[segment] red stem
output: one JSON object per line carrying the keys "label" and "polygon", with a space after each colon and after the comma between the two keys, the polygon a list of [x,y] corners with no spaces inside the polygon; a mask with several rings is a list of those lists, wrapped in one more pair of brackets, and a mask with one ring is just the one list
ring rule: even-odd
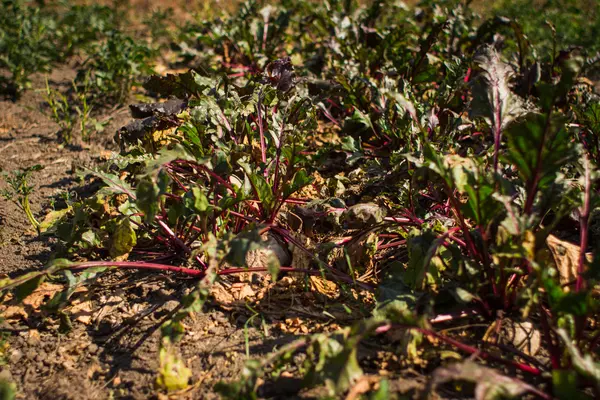
{"label": "red stem", "polygon": [[263,120],[261,111],[262,105],[262,91],[260,92],[258,101],[257,105],[257,109],[258,125],[260,137],[261,155],[263,164],[266,164],[267,159],[266,158],[266,145],[264,133]]}
{"label": "red stem", "polygon": [[580,215],[580,247],[579,262],[577,270],[577,278],[575,290],[578,292],[585,288],[585,284],[584,276],[586,257],[586,250],[588,246],[589,234],[590,196],[591,190],[591,174],[589,162],[587,156],[584,156],[585,170],[585,186],[584,203]]}
{"label": "red stem", "polygon": [[126,269],[152,270],[159,271],[167,271],[185,274],[186,275],[199,277],[204,276],[204,272],[199,270],[189,268],[172,266],[168,265],[142,262],[124,262],[102,261],[97,261],[93,262],[86,262],[80,263],[69,268],[71,270],[80,270],[97,267],[116,267]]}
{"label": "red stem", "polygon": [[552,366],[552,370],[556,370],[560,369],[560,351],[555,343],[553,339],[549,322],[547,316],[547,312],[544,307],[540,304],[540,320],[543,334],[547,343]]}
{"label": "red stem", "polygon": [[191,254],[191,251],[179,237],[167,226],[165,222],[160,219],[157,218],[157,221],[160,226],[175,243],[179,247],[187,254]]}

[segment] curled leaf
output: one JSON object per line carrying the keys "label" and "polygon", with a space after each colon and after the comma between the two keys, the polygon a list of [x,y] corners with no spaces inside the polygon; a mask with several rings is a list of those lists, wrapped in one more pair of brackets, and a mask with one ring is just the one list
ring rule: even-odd
{"label": "curled leaf", "polygon": [[475,400],[490,400],[510,398],[519,398],[528,393],[539,393],[538,389],[520,380],[508,377],[501,374],[492,369],[477,364],[472,361],[468,360],[464,362],[452,364],[446,367],[441,367],[435,370],[432,378],[429,384],[430,390],[434,390],[438,385],[453,381],[465,381],[475,383]]}

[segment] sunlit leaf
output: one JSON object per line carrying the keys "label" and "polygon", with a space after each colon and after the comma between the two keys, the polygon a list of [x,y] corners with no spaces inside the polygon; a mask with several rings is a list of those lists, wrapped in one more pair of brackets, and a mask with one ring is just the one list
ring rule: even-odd
{"label": "sunlit leaf", "polygon": [[137,243],[137,236],[135,230],[134,230],[129,218],[124,218],[119,221],[111,238],[111,243],[109,249],[109,253],[112,258],[116,258],[129,253]]}
{"label": "sunlit leaf", "polygon": [[156,386],[159,388],[169,392],[185,389],[189,385],[189,381],[192,375],[192,371],[186,365],[183,359],[175,353],[175,350],[172,345],[168,344],[160,347],[159,360],[160,363],[158,376],[156,379]]}

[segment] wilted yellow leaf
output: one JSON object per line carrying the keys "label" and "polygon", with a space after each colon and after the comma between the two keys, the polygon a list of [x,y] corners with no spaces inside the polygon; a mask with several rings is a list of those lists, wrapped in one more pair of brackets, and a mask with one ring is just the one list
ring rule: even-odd
{"label": "wilted yellow leaf", "polygon": [[55,226],[71,209],[71,207],[60,210],[56,210],[52,211],[47,214],[42,222],[41,222],[39,227],[40,233],[44,233]]}
{"label": "wilted yellow leaf", "polygon": [[123,218],[118,224],[112,237],[110,249],[109,250],[111,257],[115,258],[124,256],[130,252],[137,243],[137,238],[136,233],[132,226],[130,220],[127,218]]}
{"label": "wilted yellow leaf", "polygon": [[170,345],[166,345],[161,348],[159,357],[160,359],[160,365],[159,374],[156,380],[156,386],[169,392],[185,389],[189,385],[189,380],[192,375],[192,371],[187,367],[182,359],[175,353],[175,349]]}

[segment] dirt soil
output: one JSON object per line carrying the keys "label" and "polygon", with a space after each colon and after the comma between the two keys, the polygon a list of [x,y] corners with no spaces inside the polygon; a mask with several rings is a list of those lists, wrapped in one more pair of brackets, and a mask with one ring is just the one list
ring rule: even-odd
{"label": "dirt soil", "polygon": [[[334,322],[322,312],[327,305],[312,293],[300,289],[290,291],[291,277],[273,284],[264,283],[264,277],[255,277],[252,283],[231,281],[216,287],[213,295],[219,299],[206,306],[204,312],[186,320],[186,335],[178,344],[178,350],[193,372],[190,389],[167,396],[153,388],[159,365],[160,325],[172,315],[183,295],[194,287],[196,282],[171,275],[161,275],[133,272],[108,273],[75,295],[70,310],[72,327],[65,331],[60,316],[45,314],[40,305],[62,287],[48,281],[22,306],[6,309],[0,323],[1,375],[16,383],[20,399],[78,399],[219,398],[212,388],[216,382],[238,378],[247,357],[246,350],[252,358],[259,358],[303,334],[334,329],[341,323],[351,323],[343,309],[328,309],[328,313],[341,316]],[[76,141],[70,146],[61,146],[57,138],[58,126],[39,110],[44,101],[38,90],[29,90],[17,101],[0,101],[0,168],[4,173],[41,163],[45,169],[34,173],[30,182],[34,187],[31,201],[34,214],[41,219],[54,207],[60,208],[60,192],[72,192],[72,196],[86,196],[75,173],[79,166],[92,166],[100,162],[116,147],[112,139],[115,131],[129,120],[127,107],[108,110],[97,119],[111,119],[105,131],[94,136],[89,144]],[[39,237],[31,228],[23,212],[11,201],[0,199],[0,273],[12,277],[43,268],[53,256],[55,243],[51,237]],[[318,390],[298,393],[300,381],[288,375],[283,381],[263,385],[260,391],[265,398],[317,398],[324,393]],[[423,387],[424,378],[417,373],[412,376],[391,380],[392,388],[409,393]],[[65,67],[52,72],[49,82],[56,87],[69,84],[74,70]],[[363,361],[374,360],[371,369],[364,369],[373,376],[379,372],[381,364],[375,351],[365,347],[359,356]],[[245,324],[253,314],[246,305],[247,300],[261,313],[251,324]],[[34,89],[44,87],[43,76],[37,76],[33,82]],[[0,179],[0,190],[6,186]]]}

